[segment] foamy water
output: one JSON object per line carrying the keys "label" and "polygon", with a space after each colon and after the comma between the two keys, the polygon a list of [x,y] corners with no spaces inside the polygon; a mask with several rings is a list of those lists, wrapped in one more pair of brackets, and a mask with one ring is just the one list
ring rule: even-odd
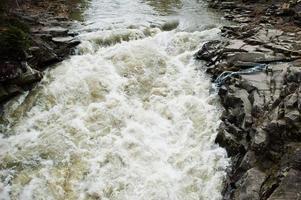
{"label": "foamy water", "polygon": [[[222,184],[228,162],[225,151],[214,143],[220,115],[215,95],[209,95],[210,81],[200,69],[200,64],[193,61],[193,54],[202,43],[218,37],[219,29],[215,28],[201,31],[186,31],[176,30],[164,32],[157,27],[146,26],[120,28],[84,32],[80,36],[82,43],[78,48],[78,55],[72,57],[47,72],[41,84],[33,91],[20,97],[6,105],[5,116],[9,122],[0,138],[0,199],[56,199],[146,200],[216,200],[221,199]],[[149,5],[139,2],[144,6]]]}

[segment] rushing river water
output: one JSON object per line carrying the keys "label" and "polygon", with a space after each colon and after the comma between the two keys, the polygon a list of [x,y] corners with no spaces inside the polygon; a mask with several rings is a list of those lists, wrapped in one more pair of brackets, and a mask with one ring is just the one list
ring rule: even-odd
{"label": "rushing river water", "polygon": [[[0,199],[41,200],[67,200],[88,199],[111,200],[216,200],[221,198],[222,183],[228,162],[225,151],[214,144],[220,113],[215,95],[209,95],[210,82],[201,69],[201,64],[193,61],[193,54],[202,43],[210,39],[218,38],[219,29],[213,27],[220,23],[217,17],[209,13],[201,2],[194,0],[93,0],[85,15],[85,22],[79,28],[82,43],[78,48],[78,54],[65,61],[47,72],[41,84],[33,91],[20,97],[6,105],[5,116],[9,123],[3,127],[3,132],[0,139]],[[169,30],[178,26],[175,30]]]}

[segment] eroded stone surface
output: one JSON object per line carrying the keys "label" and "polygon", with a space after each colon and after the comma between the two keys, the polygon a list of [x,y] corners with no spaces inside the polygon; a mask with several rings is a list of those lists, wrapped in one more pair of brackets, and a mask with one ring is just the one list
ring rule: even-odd
{"label": "eroded stone surface", "polygon": [[300,200],[301,198],[301,171],[296,170],[294,169],[290,169],[289,171],[285,173],[284,177],[280,184],[270,197],[269,196],[268,200]]}
{"label": "eroded stone surface", "polygon": [[[24,56],[17,60],[12,56],[4,59],[1,55],[0,72],[0,110],[4,102],[26,90],[30,90],[35,83],[39,82],[42,78],[42,71],[47,67],[63,60],[67,56],[72,55],[72,48],[79,44],[79,41],[74,39],[76,33],[68,31],[71,23],[65,15],[62,10],[56,10],[60,13],[64,14],[64,16],[53,16],[54,14],[49,11],[41,13],[37,12],[41,7],[48,6],[45,4],[56,4],[64,7],[65,6],[63,2],[56,2],[48,2],[40,5],[29,3],[20,4],[19,9],[13,10],[9,14],[21,23],[29,27],[28,36],[30,40],[30,46],[27,50],[22,50]],[[25,8],[22,10],[23,6],[28,6]]]}
{"label": "eroded stone surface", "polygon": [[[227,39],[220,41],[209,41],[196,53],[195,58],[207,61],[206,68],[208,73],[212,75],[212,79],[219,88],[218,93],[222,104],[225,109],[221,117],[222,122],[217,135],[216,142],[226,149],[232,160],[232,170],[228,175],[224,192],[224,199],[255,199],[300,199],[300,179],[293,176],[300,176],[301,167],[300,163],[301,129],[301,78],[300,57],[301,49],[298,45],[301,41],[297,33],[291,33],[263,24],[249,24],[237,26],[222,27],[222,33]],[[229,9],[237,9],[236,5],[225,3]],[[240,16],[238,20],[247,21],[244,16]]]}

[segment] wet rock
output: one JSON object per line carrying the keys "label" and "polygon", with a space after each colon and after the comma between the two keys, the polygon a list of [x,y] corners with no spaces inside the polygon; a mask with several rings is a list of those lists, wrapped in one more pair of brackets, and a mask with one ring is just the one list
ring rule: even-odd
{"label": "wet rock", "polygon": [[284,101],[285,101],[285,107],[288,108],[296,108],[298,105],[298,99],[299,97],[297,93],[293,93],[293,94],[287,96]]}
{"label": "wet rock", "polygon": [[261,186],[263,183],[266,177],[266,174],[260,171],[259,169],[255,168],[250,168],[245,174],[238,182],[236,185],[237,185],[237,189],[234,195],[235,197],[235,199],[246,200],[255,199],[260,199],[260,197],[259,195]]}
{"label": "wet rock", "polygon": [[262,153],[267,142],[267,135],[266,131],[265,131],[261,128],[259,128],[255,133],[253,140],[252,147],[252,148],[258,152]]}
{"label": "wet rock", "polygon": [[18,86],[14,84],[9,84],[7,85],[0,85],[0,102],[4,102],[10,99],[15,96],[20,94],[24,92],[24,90]]}
{"label": "wet rock", "polygon": [[58,55],[54,52],[53,48],[46,43],[42,40],[38,38],[35,39],[33,41],[34,50],[33,48],[31,52],[32,56],[32,57],[29,61],[30,65],[35,66],[39,69],[39,68],[42,69],[51,64],[61,61],[61,60]]}
{"label": "wet rock", "polygon": [[291,157],[290,161],[290,165],[295,169],[299,169],[300,171],[301,167],[301,150],[299,147],[293,154]]}
{"label": "wet rock", "polygon": [[[6,31],[8,34],[3,35],[1,31],[1,36],[8,36],[7,39],[2,37],[1,43],[5,44],[0,53],[0,85],[0,101],[2,103],[19,94],[24,91],[29,90],[38,82],[43,78],[42,70],[49,66],[61,61],[66,57],[73,53],[73,48],[80,43],[78,40],[74,39],[75,33],[68,30],[72,22],[68,20],[66,16],[58,16],[53,13],[55,12],[49,12],[55,7],[47,7],[53,3],[59,8],[65,4],[62,2],[47,2],[46,5],[47,11],[39,6],[43,7],[45,2],[33,5],[32,2],[26,2],[26,11],[22,6],[17,9],[11,9],[8,14],[0,19],[5,21],[1,25],[9,24],[9,27],[0,27],[1,30],[9,30],[11,31]],[[60,13],[65,11],[59,9],[55,11]],[[36,11],[35,9],[41,9],[40,11]],[[45,12],[40,12],[41,10],[45,10]]]}
{"label": "wet rock", "polygon": [[14,79],[18,77],[22,74],[24,69],[23,68],[20,62],[15,62],[9,61],[0,64],[0,82],[3,82],[9,80]]}
{"label": "wet rock", "polygon": [[227,109],[235,108],[237,107],[241,107],[243,106],[243,102],[240,98],[233,95],[226,95],[223,99],[223,106]]}
{"label": "wet rock", "polygon": [[255,89],[257,88],[252,85],[246,80],[241,80],[238,85],[240,88],[245,90],[249,93],[253,92],[255,90],[257,90]]}
{"label": "wet rock", "polygon": [[235,2],[221,2],[221,3],[220,7],[224,9],[233,9],[237,7],[237,3]]}
{"label": "wet rock", "polygon": [[[290,23],[294,18],[296,14],[290,13],[292,8],[282,8],[278,5],[267,5],[261,2],[260,6],[267,6],[260,11],[257,4],[251,4],[236,2],[236,4],[219,1],[214,1],[214,6],[223,10],[227,19],[240,23],[234,26],[225,26],[220,30],[225,38],[221,41],[214,41],[214,44],[205,44],[195,57],[207,62],[205,71],[211,75],[213,80],[219,88],[218,93],[224,110],[221,117],[222,123],[217,135],[216,142],[226,149],[232,160],[232,169],[228,174],[228,180],[225,186],[224,199],[301,199],[300,192],[295,188],[300,188],[299,179],[293,177],[300,177],[301,121],[301,72],[300,68],[301,44],[301,30]],[[295,15],[290,18],[278,17],[279,11],[283,12],[290,11],[283,16]]]}
{"label": "wet rock", "polygon": [[269,200],[282,200],[295,199],[297,200],[301,198],[301,190],[300,192],[301,184],[301,173],[299,170],[291,169],[286,173],[285,172],[285,176],[278,187],[276,189],[271,195],[268,199]]}
{"label": "wet rock", "polygon": [[37,27],[33,27],[31,30],[33,34],[38,35],[49,35],[53,37],[62,37],[68,35],[69,30],[65,28],[57,26],[48,26],[46,27],[41,27],[43,28]]}
{"label": "wet rock", "polygon": [[173,20],[165,23],[161,26],[161,30],[166,31],[170,31],[176,29],[179,25],[179,21],[177,20]]}
{"label": "wet rock", "polygon": [[234,21],[240,23],[246,23],[251,22],[251,19],[247,17],[240,17],[238,18],[234,18],[233,22]]}
{"label": "wet rock", "polygon": [[67,37],[56,37],[52,38],[52,41],[59,43],[70,43],[73,39],[73,37],[69,36]]}
{"label": "wet rock", "polygon": [[225,130],[226,129],[221,128],[220,129],[216,138],[215,142],[219,144],[220,146],[225,148],[229,156],[233,156],[236,155],[240,153],[244,153],[245,151],[243,145],[242,145],[233,137],[234,136]]}
{"label": "wet rock", "polygon": [[293,126],[297,126],[298,128],[298,123],[299,125],[301,120],[300,116],[300,112],[297,110],[293,110],[288,112],[285,114],[285,119],[289,125]]}
{"label": "wet rock", "polygon": [[239,168],[244,169],[242,170],[246,171],[255,166],[257,161],[256,158],[255,152],[251,150],[249,150],[244,156],[239,166]]}
{"label": "wet rock", "polygon": [[283,47],[283,45],[280,45],[272,43],[269,43],[262,45],[267,48],[272,49],[274,52],[278,53],[282,53],[288,56],[297,56],[298,59],[301,54],[301,52],[299,51],[292,50],[288,48]]}
{"label": "wet rock", "polygon": [[232,63],[235,68],[236,66],[239,70],[242,69],[247,69],[256,67],[261,64],[259,63],[251,62],[247,62],[238,60],[237,61],[233,61],[233,63]]}
{"label": "wet rock", "polygon": [[42,72],[39,71],[31,68],[30,66],[26,64],[26,71],[23,73],[17,78],[14,79],[9,82],[12,83],[19,85],[20,87],[31,84],[37,82],[39,82],[42,78],[43,77]]}
{"label": "wet rock", "polygon": [[196,54],[194,55],[196,59],[207,61],[212,61],[212,60],[216,55],[217,51],[222,43],[220,41],[214,40],[212,41],[206,42]]}
{"label": "wet rock", "polygon": [[228,62],[231,63],[236,63],[240,61],[240,62],[251,63],[266,63],[277,62],[286,61],[286,57],[282,56],[277,56],[279,57],[273,56],[267,56],[266,54],[262,53],[249,53],[243,52],[241,53],[237,53],[234,55],[230,57],[228,57]]}

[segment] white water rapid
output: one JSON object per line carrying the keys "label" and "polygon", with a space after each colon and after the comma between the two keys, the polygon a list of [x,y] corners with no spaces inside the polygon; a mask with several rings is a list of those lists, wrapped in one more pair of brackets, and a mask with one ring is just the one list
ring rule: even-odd
{"label": "white water rapid", "polygon": [[[222,184],[228,162],[225,151],[214,143],[220,115],[215,95],[209,95],[210,82],[201,69],[201,64],[193,61],[193,54],[202,43],[218,37],[219,29],[213,28],[212,24],[218,23],[205,9],[202,3],[192,0],[147,1],[137,0],[93,0],[86,14],[86,23],[79,28],[82,43],[78,48],[78,54],[47,71],[43,80],[34,90],[12,101],[5,106],[5,117],[9,123],[2,126],[3,132],[0,136],[0,200],[86,200],[90,199],[109,200],[216,200],[221,199]],[[178,29],[163,32],[165,26],[175,26],[179,23]]]}

